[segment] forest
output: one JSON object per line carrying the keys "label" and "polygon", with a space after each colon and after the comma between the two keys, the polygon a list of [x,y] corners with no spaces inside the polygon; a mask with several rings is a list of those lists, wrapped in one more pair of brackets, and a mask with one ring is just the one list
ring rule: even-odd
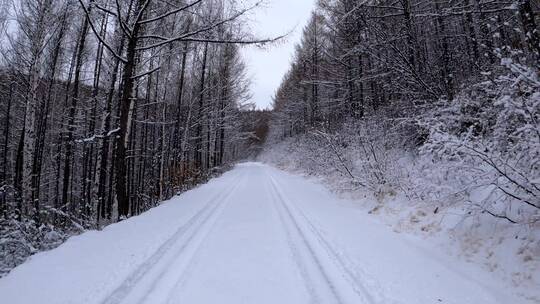
{"label": "forest", "polygon": [[[434,217],[449,210],[475,223],[489,221],[536,235],[540,220],[540,2],[533,0],[318,0],[296,49],[289,70],[274,95],[272,109],[256,110],[252,103],[246,63],[241,54],[242,46],[273,47],[288,36],[258,37],[246,17],[264,3],[227,0],[0,0],[0,277],[33,254],[59,246],[71,236],[134,217],[228,170],[243,159],[255,160],[325,178],[335,191],[368,191],[379,205],[390,197],[404,196],[401,208],[422,206],[422,214]],[[435,228],[425,224],[422,232]],[[368,213],[377,213],[378,205]]]}
{"label": "forest", "polygon": [[384,1],[320,0],[304,30],[291,67],[276,93],[264,160],[330,179],[341,190],[361,188],[382,196],[403,192],[410,201],[423,201],[436,213],[442,208],[458,205],[467,209],[466,217],[484,214],[506,223],[537,229],[540,206],[540,53],[539,2],[525,0],[507,1],[489,0],[432,1],[414,0]]}
{"label": "forest", "polygon": [[90,229],[99,229],[108,224],[138,214],[226,169],[234,161],[243,157],[251,137],[245,111],[251,109],[245,67],[239,55],[239,45],[269,43],[271,39],[257,39],[245,30],[243,15],[259,5],[242,6],[233,2],[217,0],[206,1],[100,0],[24,0],[18,1],[2,0],[0,20],[2,40],[0,82],[0,226],[1,244],[0,274],[22,262],[30,254],[55,247],[71,235]]}

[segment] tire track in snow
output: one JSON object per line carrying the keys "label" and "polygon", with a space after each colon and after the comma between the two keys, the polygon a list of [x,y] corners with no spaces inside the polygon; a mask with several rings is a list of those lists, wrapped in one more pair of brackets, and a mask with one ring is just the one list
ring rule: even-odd
{"label": "tire track in snow", "polygon": [[[280,204],[276,208],[292,244],[291,249],[302,274],[306,280],[307,287],[313,294],[315,302],[324,304],[331,303],[371,304],[376,303],[372,296],[351,270],[340,254],[336,252],[330,244],[323,238],[321,234],[301,211],[294,209],[288,204],[275,179],[267,172],[275,198],[272,202]],[[298,258],[302,254],[296,244],[302,244],[303,250],[308,253],[309,260]],[[313,286],[315,281],[319,281],[324,286]],[[293,238],[291,230],[294,230],[297,240]],[[320,292],[321,287],[327,289],[325,293]],[[307,224],[308,228],[303,228],[303,223]],[[306,264],[312,264],[310,269]],[[319,276],[318,280],[312,276]],[[321,253],[326,253],[326,255],[321,256]],[[296,215],[300,212],[300,216]]]}
{"label": "tire track in snow", "polygon": [[[208,222],[212,222],[211,219],[221,208],[239,186],[242,175],[235,178],[233,183],[235,186],[224,190],[211,197],[197,213],[192,216],[189,220],[178,228],[171,237],[166,240],[154,253],[139,266],[112,292],[106,297],[102,304],[118,304],[126,302],[130,304],[139,303],[143,303],[156,286],[161,277],[167,272],[177,270],[168,267],[176,260],[181,258],[182,254]],[[153,270],[159,273],[153,275],[149,284],[141,286],[137,286],[150,275]],[[125,301],[136,292],[135,300]],[[134,287],[140,287],[145,290],[135,290]]]}
{"label": "tire track in snow", "polygon": [[168,291],[166,295],[163,299],[162,303],[173,303],[174,301],[173,297],[183,284],[188,280],[191,275],[191,268],[198,262],[194,259],[208,236],[215,228],[216,223],[221,215],[228,204],[230,198],[235,191],[239,188],[241,184],[239,179],[234,181],[234,185],[233,190],[224,197],[222,202],[219,207],[219,211],[215,212],[216,216],[214,216],[210,225],[208,225],[203,237],[201,238],[199,243],[195,247],[189,259],[185,260],[185,264],[182,268],[183,271],[175,277],[174,283]]}
{"label": "tire track in snow", "polygon": [[[308,266],[302,256],[298,247],[301,242],[297,242],[293,236],[291,230],[292,229],[287,226],[291,225],[287,220],[287,218],[284,214],[284,212],[278,204],[279,197],[278,199],[272,185],[269,182],[269,187],[268,191],[274,208],[284,229],[283,229],[286,236],[288,245],[291,251],[294,262],[297,266],[306,288],[309,295],[312,299],[311,303],[323,303],[320,298],[318,289],[313,281],[309,272]],[[324,282],[324,286],[326,286],[328,282]],[[318,276],[324,278],[324,276]],[[334,293],[330,292],[332,294]]]}
{"label": "tire track in snow", "polygon": [[[393,300],[391,300],[381,295],[382,299],[375,299],[372,293],[367,290],[372,289],[381,290],[381,286],[372,279],[366,278],[368,275],[363,273],[359,274],[355,273],[355,270],[359,270],[359,267],[349,258],[342,252],[336,250],[334,245],[329,241],[327,239],[322,231],[318,229],[311,219],[299,208],[295,204],[289,203],[288,206],[292,209],[295,214],[298,214],[302,222],[306,223],[309,230],[311,231],[325,251],[342,271],[346,274],[346,277],[358,292],[364,294],[370,298],[368,303],[398,303]],[[366,279],[372,281],[373,288],[367,288],[365,283]],[[278,183],[273,177],[272,179],[278,189]],[[286,197],[280,190],[282,197]]]}
{"label": "tire track in snow", "polygon": [[[293,204],[289,204],[290,208],[294,210],[294,213],[299,215],[301,221],[306,223],[308,228],[316,238],[319,243],[335,263],[338,268],[344,273],[346,278],[357,292],[366,296],[369,303],[379,303],[392,304],[403,303],[385,296],[384,292],[380,292],[375,296],[372,290],[377,290],[382,291],[383,287],[373,278],[365,273],[348,257],[341,251],[335,250],[336,246],[331,243],[324,234],[302,210]],[[279,184],[274,178],[275,185]],[[369,287],[367,286],[366,281],[369,281]]]}

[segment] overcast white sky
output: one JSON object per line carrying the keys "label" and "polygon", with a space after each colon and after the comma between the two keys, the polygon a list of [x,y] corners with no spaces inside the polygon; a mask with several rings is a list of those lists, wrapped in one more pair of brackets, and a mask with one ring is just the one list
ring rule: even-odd
{"label": "overcast white sky", "polygon": [[270,107],[272,101],[271,99],[282,80],[283,75],[287,72],[292,57],[294,52],[294,45],[300,41],[302,30],[306,24],[313,9],[315,4],[315,0],[266,0],[264,7],[258,8],[251,18],[251,28],[257,33],[259,37],[273,37],[294,30],[288,37],[286,41],[281,43],[266,50],[262,50],[255,47],[247,47],[243,48],[242,53],[248,67],[248,74],[252,80],[251,90],[253,95],[253,102],[261,109]]}

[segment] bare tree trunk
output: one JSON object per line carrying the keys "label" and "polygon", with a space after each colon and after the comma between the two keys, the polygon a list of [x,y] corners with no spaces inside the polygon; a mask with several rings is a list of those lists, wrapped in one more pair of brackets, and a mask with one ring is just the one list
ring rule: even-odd
{"label": "bare tree trunk", "polygon": [[202,149],[202,122],[204,107],[204,101],[205,81],[207,61],[208,47],[208,43],[205,43],[203,54],[203,60],[201,70],[201,75],[199,95],[199,109],[197,126],[196,130],[195,165],[197,170],[202,170],[202,156],[203,158]]}
{"label": "bare tree trunk", "polygon": [[5,119],[4,136],[4,145],[3,149],[2,162],[3,166],[1,174],[2,174],[0,181],[0,212],[3,217],[7,217],[8,208],[7,207],[7,188],[8,180],[7,182],[8,160],[8,152],[10,133],[10,123],[13,92],[13,84],[9,78],[9,95],[7,101],[6,115]]}
{"label": "bare tree trunk", "polygon": [[87,32],[88,32],[88,19],[84,18],[83,24],[81,28],[77,50],[76,57],[76,61],[74,75],[74,81],[69,112],[65,148],[63,181],[62,187],[62,204],[65,206],[70,204],[72,208],[76,207],[68,200],[68,193],[70,192],[71,170],[71,165],[72,157],[74,157],[73,147],[74,145],[73,141],[75,128],[75,115],[80,93],[79,91],[80,85],[80,77],[83,61],[83,57],[85,48]]}
{"label": "bare tree trunk", "polygon": [[[94,192],[94,198],[97,202],[98,207],[97,218],[97,222],[99,226],[100,218],[110,218],[109,208],[105,205],[106,199],[107,178],[109,154],[109,138],[114,134],[109,134],[111,127],[112,105],[113,99],[115,95],[115,89],[118,78],[120,63],[120,59],[115,59],[105,104],[105,109],[101,123],[101,132],[102,139],[100,144],[97,162],[96,174]],[[117,52],[122,53],[124,46],[124,39],[121,39]]]}
{"label": "bare tree trunk", "polygon": [[[174,137],[175,147],[179,145],[182,147],[183,143],[183,139],[180,136],[182,109],[184,91],[185,77],[187,56],[188,50],[188,46],[187,41],[184,45],[182,56],[181,65],[180,76],[178,88],[177,108],[175,130]],[[173,168],[177,168],[177,163],[182,157],[183,152],[181,147],[178,152],[176,150],[175,160]],[[192,23],[189,23],[187,29],[189,32],[190,24]]]}
{"label": "bare tree trunk", "polygon": [[[134,86],[134,72],[136,68],[136,49],[139,37],[140,24],[135,22],[131,35],[128,39],[126,54],[126,61],[124,65],[122,93],[120,103],[119,130],[116,142],[115,156],[116,158],[115,168],[116,174],[116,196],[118,204],[118,215],[119,219],[127,217],[129,213],[129,194],[127,193],[126,176],[127,172],[126,159],[126,148],[128,136],[128,127],[130,108],[132,101],[132,93]],[[138,0],[136,12],[142,13],[141,11],[144,5],[144,1]]]}
{"label": "bare tree trunk", "polygon": [[[86,158],[85,166],[86,168],[83,178],[85,189],[84,194],[87,207],[87,215],[89,219],[92,211],[95,211],[95,216],[99,217],[99,200],[95,199],[96,188],[93,182],[94,180],[93,176],[97,175],[98,155],[95,143],[91,142],[84,154]],[[98,97],[100,90],[101,74],[103,61],[104,47],[103,43],[99,42],[97,47],[96,60],[94,67],[94,79],[91,100],[92,98],[92,105],[87,133],[88,136],[94,136],[96,131],[98,104],[99,104]],[[101,36],[105,37],[108,25],[108,15],[104,15],[102,19],[102,24],[100,32]],[[99,224],[98,220],[95,224]]]}
{"label": "bare tree trunk", "polygon": [[65,12],[62,17],[62,21],[59,33],[57,37],[51,63],[49,81],[46,95],[43,107],[40,116],[37,138],[37,144],[35,157],[33,167],[33,175],[35,176],[32,197],[34,201],[39,200],[40,196],[41,175],[43,162],[43,156],[45,145],[45,137],[48,124],[48,121],[53,88],[55,81],[57,70],[58,61],[60,56],[62,42],[63,42],[67,24],[67,15]]}
{"label": "bare tree trunk", "polygon": [[24,204],[29,204],[33,207],[36,223],[40,222],[39,213],[39,201],[32,200],[32,195],[34,192],[33,185],[34,187],[36,178],[33,174],[34,161],[36,144],[36,127],[37,115],[38,91],[40,82],[39,67],[39,58],[41,51],[41,41],[34,49],[29,76],[29,83],[30,85],[29,92],[26,99],[25,121],[23,130],[22,149],[23,149],[22,156],[23,163],[22,166],[22,199]]}

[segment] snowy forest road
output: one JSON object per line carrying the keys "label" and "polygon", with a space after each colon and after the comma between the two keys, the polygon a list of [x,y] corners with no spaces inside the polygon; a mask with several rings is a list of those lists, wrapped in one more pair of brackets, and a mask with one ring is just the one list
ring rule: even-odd
{"label": "snowy forest road", "polygon": [[295,303],[351,304],[398,303],[410,304],[425,303],[521,303],[497,286],[488,286],[481,274],[470,275],[465,268],[446,260],[446,256],[425,248],[415,239],[406,239],[373,219],[350,202],[339,200],[321,186],[262,164],[245,163],[202,186],[181,195],[144,214],[110,226],[99,232],[88,232],[73,238],[56,249],[38,254],[0,280],[0,303],[100,303],[107,304],[168,303]]}

